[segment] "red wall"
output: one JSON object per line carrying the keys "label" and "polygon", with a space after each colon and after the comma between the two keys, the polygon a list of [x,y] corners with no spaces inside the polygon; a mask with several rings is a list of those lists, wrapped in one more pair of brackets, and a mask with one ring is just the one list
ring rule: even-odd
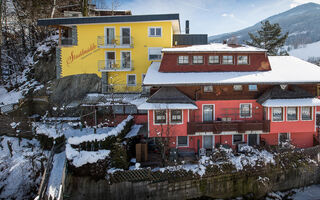
{"label": "red wall", "polygon": [[[245,53],[191,53],[185,52],[187,53],[164,53],[159,70],[159,72],[208,72],[212,71],[213,72],[236,71],[265,71],[270,70],[270,64],[268,59],[265,55],[265,53],[249,53],[251,54]],[[208,59],[209,55],[220,55],[220,62],[222,62],[222,55],[233,55],[235,64],[231,65],[219,64],[209,64]],[[249,65],[237,65],[237,55],[249,55]],[[192,56],[194,55],[204,56],[204,64],[192,64]],[[178,55],[189,55],[189,64],[178,64]]]}

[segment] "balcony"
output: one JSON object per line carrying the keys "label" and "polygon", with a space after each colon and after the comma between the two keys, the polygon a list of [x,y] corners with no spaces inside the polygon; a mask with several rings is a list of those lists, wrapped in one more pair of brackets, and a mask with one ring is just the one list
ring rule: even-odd
{"label": "balcony", "polygon": [[71,46],[76,45],[74,43],[74,39],[71,37],[62,37],[60,41],[59,47],[60,46]]}
{"label": "balcony", "polygon": [[120,36],[110,37],[102,36],[98,36],[97,40],[98,48],[133,48],[133,38],[130,36]]}
{"label": "balcony", "polygon": [[122,60],[99,60],[98,63],[98,70],[102,72],[122,71],[132,71],[133,69],[133,62],[132,60],[128,61]]}
{"label": "balcony", "polygon": [[235,132],[244,133],[247,131],[256,131],[269,132],[270,130],[270,120],[263,120],[259,121],[223,121],[203,122],[189,122],[187,126],[188,131],[188,135],[193,135],[197,132],[212,132],[215,134],[220,134],[223,132]]}
{"label": "balcony", "polygon": [[146,92],[146,88],[141,85],[141,83],[137,83],[136,85],[118,84],[111,84],[105,85],[106,89],[105,93],[142,93]]}

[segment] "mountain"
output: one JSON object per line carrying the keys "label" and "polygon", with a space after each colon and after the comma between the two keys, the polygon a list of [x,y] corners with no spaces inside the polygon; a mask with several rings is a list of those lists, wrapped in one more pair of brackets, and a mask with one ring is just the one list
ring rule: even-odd
{"label": "mountain", "polygon": [[[289,32],[288,38],[285,45],[291,46],[295,48],[302,44],[307,44],[316,42],[320,40],[320,4],[312,3],[308,3],[296,7],[284,12],[270,17],[262,21],[268,20],[272,23],[279,23],[282,29],[282,33]],[[209,37],[209,42],[221,42],[233,36],[238,36],[238,42],[241,43],[244,41],[249,39],[248,32],[255,33],[261,26],[260,22],[252,26],[235,32],[227,33]]]}

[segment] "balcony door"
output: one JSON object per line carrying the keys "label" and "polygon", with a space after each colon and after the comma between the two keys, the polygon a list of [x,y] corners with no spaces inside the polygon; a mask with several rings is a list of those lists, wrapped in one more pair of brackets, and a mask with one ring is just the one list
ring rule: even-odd
{"label": "balcony door", "polygon": [[115,67],[115,62],[116,64],[115,57],[115,52],[111,51],[107,51],[106,54],[106,68],[110,69]]}
{"label": "balcony door", "polygon": [[128,27],[122,27],[121,30],[121,44],[124,45],[130,45],[130,38],[131,40],[130,35],[130,28]]}
{"label": "balcony door", "polygon": [[111,45],[115,44],[115,28],[113,27],[106,27],[105,30],[105,44],[107,45]]}
{"label": "balcony door", "polygon": [[214,105],[203,105],[203,122],[213,122],[214,120]]}
{"label": "balcony door", "polygon": [[129,51],[122,51],[121,54],[121,67],[127,69],[129,69],[131,66],[131,52]]}

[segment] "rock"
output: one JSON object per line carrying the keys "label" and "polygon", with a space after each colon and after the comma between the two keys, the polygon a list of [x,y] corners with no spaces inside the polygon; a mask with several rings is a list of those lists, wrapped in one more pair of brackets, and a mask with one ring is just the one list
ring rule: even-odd
{"label": "rock", "polygon": [[80,100],[88,93],[96,93],[101,91],[101,79],[95,74],[81,74],[77,75],[67,76],[60,79],[57,79],[51,82],[46,88],[50,87],[51,92],[46,92],[51,94],[50,95],[49,100],[51,104],[56,105],[65,105],[75,100]]}
{"label": "rock", "polygon": [[34,60],[38,61],[37,62],[34,66],[34,74],[35,80],[36,80],[41,83],[45,83],[56,78],[56,59],[55,48],[51,48],[49,52],[46,53],[42,56],[37,56],[38,51],[34,56]]}

